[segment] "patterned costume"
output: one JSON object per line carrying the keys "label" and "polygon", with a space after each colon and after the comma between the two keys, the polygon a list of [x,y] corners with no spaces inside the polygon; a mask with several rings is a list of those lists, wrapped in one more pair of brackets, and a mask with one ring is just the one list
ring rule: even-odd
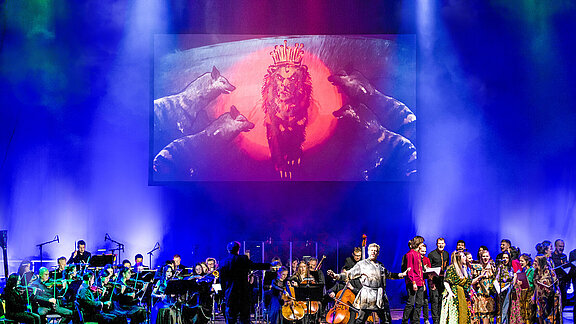
{"label": "patterned costume", "polygon": [[499,307],[498,312],[498,323],[508,322],[510,312],[512,311],[510,308],[510,302],[509,293],[511,288],[512,290],[511,284],[513,280],[513,275],[511,266],[500,264],[497,271],[497,279],[501,290],[498,296]]}
{"label": "patterned costume", "polygon": [[[560,310],[562,309],[559,297],[560,293],[558,285],[555,286],[556,276],[555,272],[549,260],[546,260],[546,268],[536,270],[534,276],[534,284],[535,288],[534,297],[537,306],[536,315],[539,319],[547,319],[552,322],[553,316],[562,323],[562,314]],[[537,263],[542,258],[547,258],[544,256],[537,256],[534,262]]]}
{"label": "patterned costume", "polygon": [[531,300],[534,293],[534,268],[529,268],[524,270],[530,287],[523,289],[519,284],[515,285],[513,293],[514,295],[512,304],[518,303],[519,314],[511,313],[510,324],[532,323],[534,314],[533,309],[533,304]]}
{"label": "patterned costume", "polygon": [[470,311],[468,307],[466,297],[472,281],[470,278],[463,278],[459,277],[454,266],[455,265],[450,265],[446,271],[444,281],[448,283],[453,293],[453,297],[450,298],[447,290],[444,291],[443,296],[440,324],[468,324],[471,322],[470,315]]}
{"label": "patterned costume", "polygon": [[[475,293],[473,299],[473,313],[476,321],[481,322],[483,318],[488,318],[489,322],[492,322],[495,312],[495,302],[493,297],[494,291],[493,285],[494,279],[494,272],[493,274],[483,278],[475,285]],[[475,278],[480,276],[483,270],[482,264],[472,264],[472,277]],[[488,266],[493,266],[492,261]]]}

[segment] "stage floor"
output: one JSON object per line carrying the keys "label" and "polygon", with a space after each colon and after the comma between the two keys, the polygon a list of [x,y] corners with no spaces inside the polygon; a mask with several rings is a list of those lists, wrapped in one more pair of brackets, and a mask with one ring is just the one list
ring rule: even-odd
{"label": "stage floor", "polygon": [[[568,306],[564,308],[563,317],[563,324],[574,324],[573,314],[572,309],[573,311],[573,306]],[[401,323],[402,313],[403,315],[403,309],[392,309],[391,311],[392,319],[392,323],[395,324]],[[215,324],[221,324],[225,323],[224,317],[220,314],[218,314],[215,319]],[[424,324],[424,320],[421,318],[421,324]],[[431,317],[428,321],[432,322]],[[252,318],[252,323],[256,323],[255,322]],[[326,322],[321,322],[324,323]]]}

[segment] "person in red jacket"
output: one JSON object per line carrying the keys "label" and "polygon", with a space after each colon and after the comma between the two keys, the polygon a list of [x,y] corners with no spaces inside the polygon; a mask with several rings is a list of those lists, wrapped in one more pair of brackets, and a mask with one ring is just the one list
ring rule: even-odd
{"label": "person in red jacket", "polygon": [[420,311],[423,305],[424,283],[422,260],[420,252],[421,247],[424,243],[424,238],[420,236],[416,236],[408,243],[411,249],[406,255],[406,264],[408,271],[406,279],[405,277],[408,299],[403,313],[402,324],[407,324],[410,319],[410,323],[420,323]]}

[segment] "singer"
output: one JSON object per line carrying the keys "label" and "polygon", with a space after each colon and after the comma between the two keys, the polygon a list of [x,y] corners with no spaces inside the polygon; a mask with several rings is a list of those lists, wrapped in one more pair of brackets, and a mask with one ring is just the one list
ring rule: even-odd
{"label": "singer", "polygon": [[86,251],[86,244],[84,240],[79,240],[77,243],[77,250],[74,251],[71,256],[67,263],[70,264],[76,264],[76,265],[84,263],[88,263],[89,260],[91,256],[90,252]]}

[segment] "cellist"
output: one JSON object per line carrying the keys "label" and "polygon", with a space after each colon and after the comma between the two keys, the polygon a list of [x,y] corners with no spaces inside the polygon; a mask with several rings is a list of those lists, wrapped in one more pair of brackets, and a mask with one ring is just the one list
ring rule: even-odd
{"label": "cellist", "polygon": [[271,324],[277,324],[281,323],[282,318],[281,313],[281,309],[283,302],[282,296],[285,292],[286,286],[286,280],[289,272],[287,268],[282,265],[277,271],[277,277],[273,281],[271,285],[271,298],[270,305],[269,320]]}
{"label": "cellist", "polygon": [[293,286],[297,287],[301,285],[311,284],[315,284],[315,280],[314,278],[310,273],[307,263],[304,261],[300,261],[298,265],[298,269],[296,274],[293,275],[290,279],[291,282]]}
{"label": "cellist", "polygon": [[[333,299],[335,298],[338,293],[344,289],[350,290],[356,296],[362,287],[362,283],[360,282],[360,278],[355,278],[347,281],[336,281],[334,286],[328,290],[328,296]],[[341,272],[349,271],[356,263],[362,259],[362,249],[359,247],[355,247],[352,256],[346,258],[345,264],[342,269]],[[352,308],[347,308],[350,313],[348,324],[353,324],[358,313]]]}

